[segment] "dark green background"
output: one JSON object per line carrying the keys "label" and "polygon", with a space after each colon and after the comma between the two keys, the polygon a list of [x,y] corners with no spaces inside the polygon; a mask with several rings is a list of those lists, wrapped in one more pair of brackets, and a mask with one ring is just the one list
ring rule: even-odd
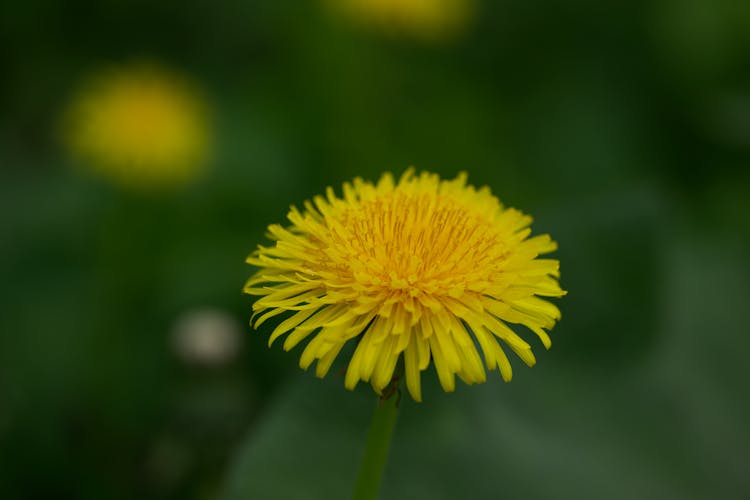
{"label": "dark green background", "polygon": [[[0,7],[0,498],[165,498],[344,499],[351,490],[374,397],[367,386],[349,394],[335,371],[322,382],[296,368],[298,353],[265,348],[267,333],[244,328],[240,358],[220,367],[204,368],[179,361],[168,340],[177,317],[196,308],[217,307],[246,325],[252,301],[239,292],[251,269],[242,263],[269,223],[282,221],[288,206],[357,175],[374,180],[385,169],[398,173],[410,164],[448,176],[465,169],[475,185],[489,185],[504,202],[535,215],[536,232],[550,232],[559,242],[563,286],[569,290],[549,353],[535,342],[539,363],[531,370],[516,361],[514,382],[505,385],[494,372],[487,384],[442,394],[433,371],[425,373],[425,404],[404,401],[381,498],[502,498],[681,499],[750,497],[748,380],[750,267],[750,2],[742,0],[571,1],[509,0],[482,2],[471,30],[454,43],[428,44],[361,29],[329,15],[314,2],[9,1]],[[82,75],[102,65],[150,58],[193,76],[203,87],[215,110],[216,155],[208,175],[187,190],[163,194],[127,192],[71,168],[56,139],[58,115]]]}

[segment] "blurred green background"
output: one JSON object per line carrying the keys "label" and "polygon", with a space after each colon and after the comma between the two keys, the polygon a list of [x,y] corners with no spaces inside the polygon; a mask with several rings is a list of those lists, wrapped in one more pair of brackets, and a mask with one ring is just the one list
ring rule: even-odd
{"label": "blurred green background", "polygon": [[[0,498],[345,499],[352,488],[374,397],[366,385],[349,394],[335,369],[322,381],[297,369],[298,353],[266,348],[267,330],[250,330],[251,299],[239,293],[251,270],[242,260],[262,240],[266,224],[282,221],[288,206],[358,175],[375,180],[384,169],[399,173],[410,164],[448,176],[465,169],[474,185],[489,185],[504,202],[535,215],[534,231],[551,233],[559,242],[563,286],[571,293],[559,302],[563,315],[548,353],[535,343],[539,364],[530,370],[517,363],[513,382],[505,385],[497,373],[486,384],[442,394],[432,370],[423,375],[425,403],[404,400],[381,496],[388,499],[545,498],[750,498],[750,404],[746,368],[750,337],[744,312],[750,300],[750,2],[743,0],[674,0],[597,2],[593,0],[508,0],[479,2],[472,22],[460,36],[438,41],[382,31],[331,13],[322,2],[9,1],[0,8]],[[137,58],[153,59],[198,81],[214,111],[215,153],[206,175],[185,189],[160,194],[129,191],[75,168],[57,139],[59,116],[82,76],[99,66]]]}

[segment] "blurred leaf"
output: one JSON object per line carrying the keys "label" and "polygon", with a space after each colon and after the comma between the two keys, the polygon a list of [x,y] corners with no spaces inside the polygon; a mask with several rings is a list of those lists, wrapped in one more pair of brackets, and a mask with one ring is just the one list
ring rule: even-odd
{"label": "blurred leaf", "polygon": [[240,448],[236,463],[230,473],[224,498],[235,499],[255,498],[289,500],[317,498],[336,499],[349,497],[352,492],[371,410],[376,400],[374,393],[369,399],[360,392],[351,394],[344,390],[339,380],[319,381],[311,377],[302,377],[278,394],[278,398],[273,408],[257,425],[258,432],[252,432]]}

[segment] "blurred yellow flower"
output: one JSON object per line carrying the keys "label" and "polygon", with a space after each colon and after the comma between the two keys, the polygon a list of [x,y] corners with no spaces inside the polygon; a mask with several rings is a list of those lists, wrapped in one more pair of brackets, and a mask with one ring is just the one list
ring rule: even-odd
{"label": "blurred yellow flower", "polygon": [[399,358],[403,355],[407,389],[415,400],[421,401],[421,374],[433,360],[442,388],[450,393],[455,387],[455,375],[468,384],[485,382],[485,370],[498,368],[505,381],[511,380],[511,365],[499,341],[516,353],[529,367],[536,362],[529,344],[508,326],[508,322],[523,325],[536,334],[547,349],[551,344],[547,331],[561,316],[556,306],[540,297],[559,297],[565,294],[558,284],[559,261],[537,257],[557,249],[548,234],[529,238],[531,217],[502,205],[487,187],[476,190],[463,173],[453,180],[441,180],[437,175],[408,169],[397,182],[386,172],[376,185],[358,178],[343,184],[343,198],[339,198],[332,188],[304,204],[304,212],[293,206],[287,217],[292,226],[271,225],[268,229],[273,246],[259,246],[246,261],[260,269],[245,283],[245,293],[261,296],[253,305],[256,328],[269,318],[285,312],[293,312],[272,331],[268,344],[287,332],[284,347],[287,351],[312,334],[299,363],[305,370],[317,359],[316,374],[323,378],[340,351],[349,340],[357,343],[346,373],[345,386],[352,390],[360,380],[369,382],[379,395],[390,384]]}
{"label": "blurred yellow flower", "polygon": [[193,179],[204,167],[209,153],[211,138],[207,106],[189,81],[156,65],[142,63],[103,70],[86,80],[65,111],[62,123],[63,140],[72,154],[87,166],[121,184],[143,188],[179,186]]}
{"label": "blurred yellow flower", "polygon": [[460,34],[466,29],[474,14],[475,8],[475,0],[326,0],[333,9],[360,23],[369,25],[387,32],[432,41],[450,39]]}

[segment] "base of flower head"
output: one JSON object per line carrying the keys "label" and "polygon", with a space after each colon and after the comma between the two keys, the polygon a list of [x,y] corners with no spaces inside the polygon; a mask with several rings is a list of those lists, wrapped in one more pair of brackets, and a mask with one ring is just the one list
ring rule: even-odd
{"label": "base of flower head", "polygon": [[[375,317],[371,318],[342,314],[338,311],[314,311],[309,309],[298,311],[277,326],[269,337],[269,348],[280,335],[288,333],[283,344],[284,350],[289,351],[312,335],[300,357],[300,368],[307,370],[316,362],[315,375],[324,378],[346,343],[360,337],[346,371],[345,386],[352,391],[360,381],[369,383],[377,394],[381,395],[391,381],[398,362],[402,359],[407,389],[414,400],[421,401],[421,373],[434,363],[442,388],[447,392],[454,392],[457,377],[468,385],[486,382],[486,370],[497,370],[506,382],[511,381],[513,373],[510,361],[501,344],[510,349],[528,366],[533,366],[536,361],[530,345],[501,320],[486,311],[500,307],[490,299],[486,299],[485,318],[465,310],[463,320],[442,317],[449,325],[443,326],[438,319],[422,318],[406,333],[394,334],[394,322],[392,318]],[[526,299],[517,302],[505,313],[517,320],[535,321],[546,314],[546,323],[554,323],[560,316],[558,309],[547,301]],[[552,344],[544,328],[531,325],[530,329],[539,337],[547,349]],[[269,317],[267,313],[255,322],[256,328]],[[460,301],[445,306],[448,310],[457,308]]]}

